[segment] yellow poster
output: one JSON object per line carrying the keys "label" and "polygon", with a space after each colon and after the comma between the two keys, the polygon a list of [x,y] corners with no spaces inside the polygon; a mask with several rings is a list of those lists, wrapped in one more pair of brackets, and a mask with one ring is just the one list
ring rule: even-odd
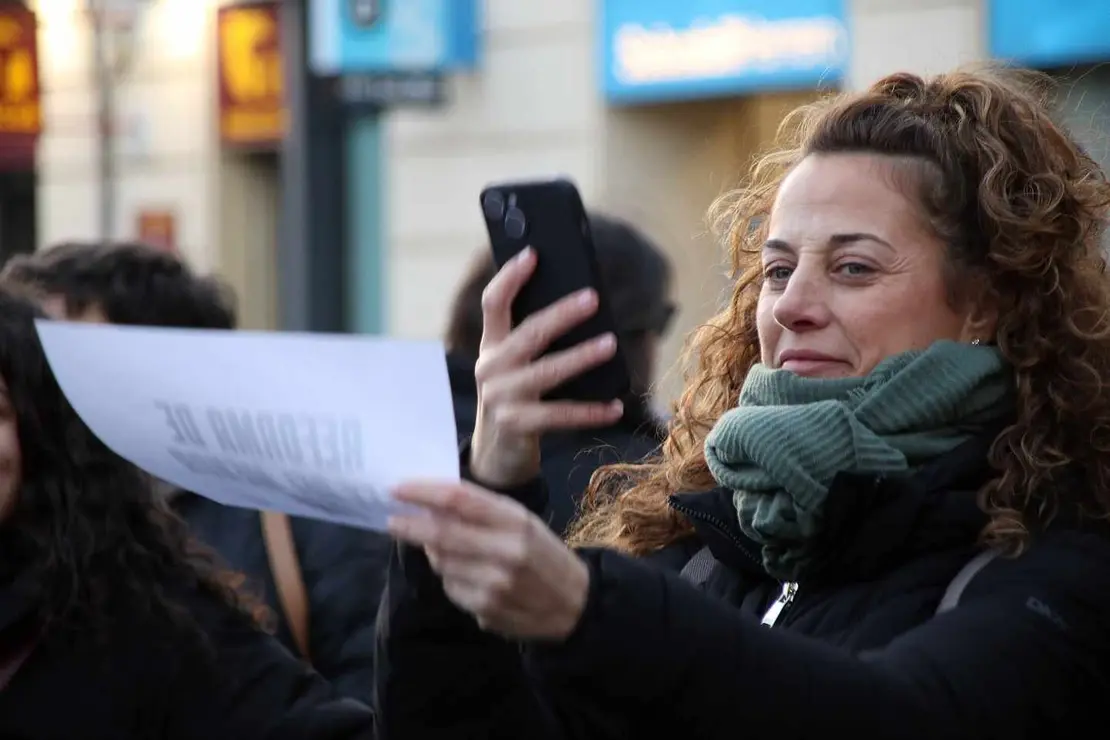
{"label": "yellow poster", "polygon": [[41,105],[39,91],[37,60],[36,26],[34,14],[24,7],[0,7],[0,133],[34,135],[41,133]]}
{"label": "yellow poster", "polygon": [[224,142],[239,144],[272,144],[280,141],[284,131],[285,116],[279,18],[276,4],[225,6],[219,11],[218,38],[220,81],[220,130]]}

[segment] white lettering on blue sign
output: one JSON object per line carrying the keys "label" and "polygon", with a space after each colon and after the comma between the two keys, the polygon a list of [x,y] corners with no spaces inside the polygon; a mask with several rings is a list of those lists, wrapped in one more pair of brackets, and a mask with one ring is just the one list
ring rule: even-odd
{"label": "white lettering on blue sign", "polygon": [[832,17],[816,17],[770,20],[727,13],[715,19],[697,19],[688,28],[650,27],[629,23],[618,26],[613,41],[613,75],[624,85],[635,85],[730,77],[747,74],[814,68],[823,65],[835,67],[843,63],[848,51],[847,30],[839,19]]}

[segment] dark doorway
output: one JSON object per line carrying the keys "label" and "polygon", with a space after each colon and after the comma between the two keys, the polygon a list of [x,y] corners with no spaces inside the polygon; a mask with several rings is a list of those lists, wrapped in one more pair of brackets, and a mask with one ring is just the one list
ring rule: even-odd
{"label": "dark doorway", "polygon": [[12,255],[34,252],[37,242],[36,184],[35,172],[0,172],[0,264],[5,263]]}

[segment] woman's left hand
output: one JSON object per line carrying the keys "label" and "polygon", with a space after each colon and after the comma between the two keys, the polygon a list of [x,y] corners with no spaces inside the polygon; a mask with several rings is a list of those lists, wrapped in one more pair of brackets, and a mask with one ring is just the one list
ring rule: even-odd
{"label": "woman's left hand", "polygon": [[590,577],[588,566],[537,517],[516,501],[466,482],[454,483],[421,482],[403,485],[393,493],[396,499],[424,510],[391,518],[389,531],[396,539],[424,548],[433,569],[440,575],[446,594],[457,606],[475,616],[483,629],[513,638],[563,640],[575,629],[586,604]]}

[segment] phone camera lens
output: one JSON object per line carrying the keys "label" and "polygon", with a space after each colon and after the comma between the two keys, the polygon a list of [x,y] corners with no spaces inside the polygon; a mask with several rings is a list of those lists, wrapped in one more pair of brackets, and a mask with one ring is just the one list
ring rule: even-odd
{"label": "phone camera lens", "polygon": [[527,223],[525,215],[521,209],[514,207],[508,210],[505,216],[504,226],[506,235],[513,239],[521,239],[525,235],[527,228]]}
{"label": "phone camera lens", "polygon": [[497,192],[490,192],[485,195],[483,199],[482,205],[485,216],[488,220],[500,220],[505,214],[505,201],[501,194]]}

